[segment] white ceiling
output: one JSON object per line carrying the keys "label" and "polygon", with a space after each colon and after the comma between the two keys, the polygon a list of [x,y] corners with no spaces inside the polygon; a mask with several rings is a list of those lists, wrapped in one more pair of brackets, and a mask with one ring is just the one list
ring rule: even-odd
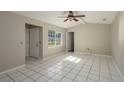
{"label": "white ceiling", "polygon": [[[13,12],[24,16],[30,17],[34,19],[40,20],[44,22],[52,24],[60,27],[67,28],[83,23],[84,23],[80,18],[78,22],[70,21],[64,22],[62,21],[66,18],[58,18],[58,16],[66,16],[67,14],[67,12],[59,11],[19,11],[17,12]],[[109,11],[84,11],[86,12],[82,11],[76,11],[75,14],[85,14],[86,16],[87,17],[83,18],[87,23],[92,23],[107,24],[111,24],[114,19],[118,13],[119,12]],[[108,20],[104,21],[103,20],[104,18]]]}

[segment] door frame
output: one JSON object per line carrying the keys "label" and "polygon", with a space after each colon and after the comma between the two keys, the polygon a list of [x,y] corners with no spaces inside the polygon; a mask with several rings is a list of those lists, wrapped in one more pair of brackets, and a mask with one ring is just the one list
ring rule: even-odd
{"label": "door frame", "polygon": [[74,35],[74,41],[73,39],[74,45],[74,53],[75,51],[75,32],[73,31],[70,31],[66,32],[66,50],[68,53],[68,34],[72,32],[73,33],[74,33],[73,37]]}
{"label": "door frame", "polygon": [[[39,33],[39,47],[40,45],[39,50],[39,58],[37,59],[43,59],[43,27],[41,26],[36,25],[28,23],[25,23],[25,61],[26,59],[26,32],[27,26],[32,26],[40,28]],[[30,52],[29,48],[30,50],[30,30],[29,32],[29,45],[28,49],[29,51]],[[30,58],[30,55],[29,56]],[[29,53],[29,54],[30,54],[30,53]]]}

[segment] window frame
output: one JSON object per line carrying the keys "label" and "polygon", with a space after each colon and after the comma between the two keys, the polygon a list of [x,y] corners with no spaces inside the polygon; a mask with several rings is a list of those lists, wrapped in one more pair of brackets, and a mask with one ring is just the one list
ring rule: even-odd
{"label": "window frame", "polygon": [[[52,36],[52,32],[54,32],[55,33],[55,31],[51,30],[48,31],[48,46],[53,46],[53,45],[49,45],[49,43],[52,43],[51,39],[52,40],[51,38],[53,38],[54,41],[54,45],[55,45],[55,38],[53,38],[53,36]],[[49,32],[51,32],[50,37],[49,37]],[[50,41],[49,41],[49,38],[50,38]],[[56,34],[54,36],[55,37]],[[51,41],[51,42],[50,41]]]}
{"label": "window frame", "polygon": [[[58,31],[50,30],[49,29],[48,34],[48,48],[50,48],[61,47],[63,44],[63,33]],[[54,36],[55,40],[54,38],[55,42],[54,45],[49,45],[49,30],[50,31],[56,32],[55,33],[55,38]],[[57,40],[56,38],[56,34],[57,34],[60,33],[61,35],[60,44],[58,45],[56,44]]]}

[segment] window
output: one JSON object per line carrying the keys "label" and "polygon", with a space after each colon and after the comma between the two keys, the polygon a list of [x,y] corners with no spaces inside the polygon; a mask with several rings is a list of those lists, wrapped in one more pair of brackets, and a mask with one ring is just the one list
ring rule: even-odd
{"label": "window", "polygon": [[62,44],[62,33],[60,32],[53,31],[49,30],[48,33],[48,43],[49,47],[61,46]]}
{"label": "window", "polygon": [[53,46],[51,45],[55,45],[55,31],[49,31],[48,34],[48,45]]}
{"label": "window", "polygon": [[61,33],[56,33],[56,45],[61,45]]}

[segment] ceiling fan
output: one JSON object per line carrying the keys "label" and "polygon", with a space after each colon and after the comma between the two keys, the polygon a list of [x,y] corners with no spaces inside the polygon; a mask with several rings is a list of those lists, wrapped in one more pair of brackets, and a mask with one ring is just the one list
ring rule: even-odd
{"label": "ceiling fan", "polygon": [[[84,15],[74,15],[74,12],[72,11],[68,11],[67,10],[68,14],[67,16],[61,16],[58,18],[66,18],[64,21],[64,22],[69,21],[76,21],[74,22],[80,21],[76,18],[81,18],[86,16]],[[84,19],[83,21],[85,22]]]}

